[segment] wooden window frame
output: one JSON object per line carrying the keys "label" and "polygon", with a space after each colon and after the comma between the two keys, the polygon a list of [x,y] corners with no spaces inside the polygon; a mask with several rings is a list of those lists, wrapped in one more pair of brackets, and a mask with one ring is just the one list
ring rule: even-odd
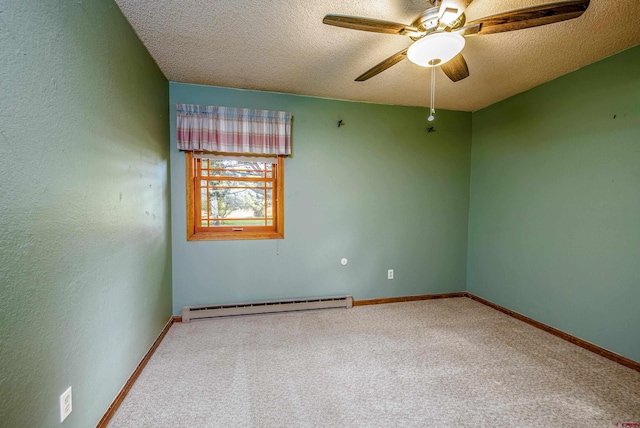
{"label": "wooden window frame", "polygon": [[212,230],[206,231],[197,230],[196,226],[199,220],[199,214],[195,204],[200,196],[200,187],[196,180],[196,159],[192,152],[187,151],[185,156],[186,160],[186,196],[187,230],[187,241],[228,240],[249,240],[280,239],[284,239],[284,156],[277,156],[275,175],[274,198],[274,230],[256,230],[250,227],[245,227],[240,231],[221,230],[217,231]]}

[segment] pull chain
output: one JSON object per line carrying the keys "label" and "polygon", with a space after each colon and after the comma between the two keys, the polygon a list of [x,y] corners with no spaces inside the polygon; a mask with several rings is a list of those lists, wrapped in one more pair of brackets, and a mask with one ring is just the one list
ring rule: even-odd
{"label": "pull chain", "polygon": [[431,80],[430,101],[430,115],[428,118],[429,121],[433,121],[435,118],[435,66],[431,66]]}

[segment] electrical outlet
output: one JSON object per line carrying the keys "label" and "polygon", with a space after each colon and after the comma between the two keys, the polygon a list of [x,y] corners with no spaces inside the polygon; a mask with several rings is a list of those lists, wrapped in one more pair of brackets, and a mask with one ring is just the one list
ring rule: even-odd
{"label": "electrical outlet", "polygon": [[394,279],[394,271],[393,269],[389,269],[388,272],[388,279],[390,280]]}
{"label": "electrical outlet", "polygon": [[60,403],[60,422],[62,423],[72,411],[72,390],[71,386],[59,397]]}

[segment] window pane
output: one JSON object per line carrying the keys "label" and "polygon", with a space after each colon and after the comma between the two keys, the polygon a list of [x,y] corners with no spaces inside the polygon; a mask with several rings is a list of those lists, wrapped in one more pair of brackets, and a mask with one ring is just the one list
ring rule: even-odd
{"label": "window pane", "polygon": [[264,219],[238,219],[230,220],[222,219],[224,220],[219,220],[215,226],[236,227],[259,226],[264,226],[265,224]]}
{"label": "window pane", "polygon": [[209,175],[214,176],[241,177],[264,177],[265,171],[272,169],[272,165],[263,163],[253,162],[242,162],[227,160],[210,160],[209,167],[211,171]]}
{"label": "window pane", "polygon": [[[201,203],[200,202],[201,210],[201,218],[205,219],[206,217],[207,219],[207,208],[208,204],[207,195],[206,189],[201,189],[201,195],[200,199]],[[206,223],[203,225],[206,226]]]}
{"label": "window pane", "polygon": [[[208,219],[215,219],[222,220],[227,219],[232,220],[239,219],[264,218],[265,208],[265,195],[263,189],[240,189],[218,188],[208,188],[208,195],[210,210]],[[228,224],[219,222],[213,226]],[[207,216],[203,209],[203,217]]]}
{"label": "window pane", "polygon": [[269,218],[273,218],[273,190],[267,188],[266,193],[266,217]]}
{"label": "window pane", "polygon": [[260,187],[264,187],[264,182],[248,181],[239,181],[217,180],[208,181],[209,187],[256,187],[256,188]]}
{"label": "window pane", "polygon": [[211,169],[209,175],[212,176],[228,177],[245,178],[245,177],[252,178],[264,178],[264,171],[260,170],[217,170]]}

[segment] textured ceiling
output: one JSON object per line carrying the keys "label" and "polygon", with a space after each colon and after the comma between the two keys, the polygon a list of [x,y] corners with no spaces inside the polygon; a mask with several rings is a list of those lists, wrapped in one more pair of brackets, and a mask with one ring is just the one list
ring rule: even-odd
{"label": "textured ceiling", "polygon": [[[317,1],[275,0],[115,0],[166,76],[171,81],[298,94],[358,101],[426,107],[429,103],[429,69],[420,67],[405,60],[365,82],[354,82],[355,78],[384,59],[410,45],[409,37],[357,31],[325,25],[321,21],[326,14],[355,15],[410,24],[415,16],[430,6],[425,0],[323,0]],[[640,0],[591,0],[590,6],[581,17],[568,21],[506,33],[467,37],[464,52],[471,76],[454,84],[438,69],[436,75],[435,107],[453,110],[474,111],[640,43]],[[466,11],[467,21],[515,9],[549,3],[543,0],[474,0]]]}

